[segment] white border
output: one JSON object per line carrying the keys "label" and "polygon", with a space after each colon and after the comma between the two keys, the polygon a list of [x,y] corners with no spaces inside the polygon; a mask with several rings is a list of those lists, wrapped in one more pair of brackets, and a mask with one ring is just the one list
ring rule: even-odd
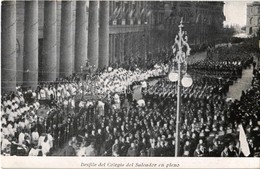
{"label": "white border", "polygon": [[[194,157],[190,158],[158,157],[95,157],[26,157],[20,157],[14,156],[12,157],[2,157],[2,168],[17,168],[21,169],[38,168],[51,168],[55,169],[64,168],[69,168],[73,169],[78,168],[137,168],[141,169],[154,168],[158,169],[162,168],[166,168],[170,169],[175,168],[194,168],[198,169],[205,168],[214,169],[223,168],[246,169],[260,169],[260,162],[259,158],[212,158],[208,157],[204,158],[198,158]],[[164,164],[161,166],[159,165]]]}
{"label": "white border", "polygon": [[[186,169],[190,168],[199,169],[203,168],[214,169],[226,168],[233,169],[260,169],[260,158],[212,158],[208,157],[204,158],[198,158],[194,157],[188,158],[177,157],[179,158],[171,157],[27,157],[20,157],[14,156],[10,157],[4,156],[0,156],[0,165],[2,169],[9,168],[16,169],[47,168],[59,169],[62,168],[72,168],[70,169],[83,168],[136,168],[143,169],[154,168],[158,169],[162,168],[166,168],[170,169],[175,168],[179,168]],[[140,167],[141,165],[142,163],[146,164],[150,164],[157,165],[154,167]],[[249,3],[249,0],[225,0],[228,1],[245,1]],[[212,1],[210,0],[196,0],[199,1]],[[133,162],[133,166],[127,166],[127,164],[132,164]],[[155,0],[142,0],[145,1],[157,1]],[[159,164],[164,164],[164,166],[160,167]],[[139,167],[136,167],[136,163],[138,163]],[[99,164],[101,163],[106,165],[104,166]],[[171,0],[163,0],[166,1],[173,1]],[[174,0],[177,1],[184,1],[182,0]],[[1,19],[1,12],[0,14],[0,21]],[[214,0],[217,1],[222,1],[220,0]],[[168,165],[172,164],[172,166]],[[1,45],[1,38],[0,43]]]}

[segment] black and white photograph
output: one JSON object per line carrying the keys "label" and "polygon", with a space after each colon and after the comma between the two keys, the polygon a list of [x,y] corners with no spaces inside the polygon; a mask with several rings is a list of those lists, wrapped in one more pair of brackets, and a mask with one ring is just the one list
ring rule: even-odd
{"label": "black and white photograph", "polygon": [[[173,163],[174,159],[194,160],[202,158],[204,163],[209,159],[256,159],[250,168],[260,168],[259,158],[260,154],[260,1],[173,1],[153,0],[149,1],[61,0],[1,0],[1,158],[15,159],[22,162],[28,158],[31,160],[70,157],[77,157],[83,161],[77,163],[78,168],[104,167],[113,168],[180,168],[187,164]],[[138,160],[138,162],[126,164],[116,159]],[[84,163],[84,159],[94,159],[100,163]],[[170,163],[156,164],[156,159],[161,160],[167,159]],[[20,168],[6,162],[3,168]],[[102,163],[103,156],[112,161]]]}

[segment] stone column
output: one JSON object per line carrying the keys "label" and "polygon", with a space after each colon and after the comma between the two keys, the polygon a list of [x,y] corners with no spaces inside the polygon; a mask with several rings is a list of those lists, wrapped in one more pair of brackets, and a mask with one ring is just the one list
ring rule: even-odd
{"label": "stone column", "polygon": [[119,46],[118,55],[118,60],[121,65],[122,62],[121,61],[122,47],[122,39],[121,41],[122,37],[122,33],[119,33],[118,36],[118,42]]}
{"label": "stone column", "polygon": [[123,46],[124,48],[123,37],[123,33],[121,33],[120,36],[120,62],[122,65],[123,61],[123,55],[124,50]]}
{"label": "stone column", "polygon": [[113,52],[112,59],[112,63],[115,63],[116,59],[115,60],[116,56],[116,34],[113,34]]}
{"label": "stone column", "polygon": [[111,44],[111,51],[110,62],[111,66],[113,64],[114,50],[114,34],[111,34],[111,42],[110,40]]}
{"label": "stone column", "polygon": [[6,93],[10,91],[14,91],[16,87],[16,1],[3,1],[2,4],[2,10],[1,37],[1,53],[2,51],[1,58],[1,87],[2,93]]}
{"label": "stone column", "polygon": [[125,35],[123,32],[122,37],[122,46],[121,59],[124,64],[125,60]]}
{"label": "stone column", "polygon": [[100,15],[99,19],[100,23],[99,34],[99,52],[98,67],[102,69],[108,66],[109,62],[109,1],[100,1]]}
{"label": "stone column", "polygon": [[88,21],[86,11],[86,1],[77,1],[76,4],[76,20],[75,39],[75,69],[76,73],[82,72],[81,71],[81,66],[84,66],[87,59],[87,46],[87,30],[88,24],[87,26]]}
{"label": "stone column", "polygon": [[109,38],[109,65],[111,65],[112,61],[111,63],[112,51],[112,36],[110,33]]}
{"label": "stone column", "polygon": [[117,59],[119,64],[121,64],[121,52],[122,48],[121,37],[121,33],[119,33],[118,36],[118,41],[117,39],[118,47],[118,58]]}
{"label": "stone column", "polygon": [[130,53],[129,51],[131,60],[132,62],[134,55],[134,42],[133,44],[134,40],[134,32],[131,32],[130,35],[130,45],[129,43],[130,47]]}
{"label": "stone column", "polygon": [[98,51],[99,42],[99,38],[98,33],[99,35],[98,26],[98,1],[89,1],[89,18],[88,41],[88,56],[89,62],[91,66],[95,67],[95,70],[98,66],[98,57],[99,49]]}
{"label": "stone column", "polygon": [[56,8],[56,1],[45,1],[44,4],[44,16],[43,45],[43,64],[42,68],[43,68],[42,76],[44,81],[52,81],[56,80],[57,72],[57,67],[56,69],[57,63],[57,36],[56,38],[57,33],[57,29]]}
{"label": "stone column", "polygon": [[114,44],[115,42],[114,47],[115,52],[114,57],[114,63],[118,63],[118,53],[119,49],[118,38],[118,34],[115,34],[115,39]]}
{"label": "stone column", "polygon": [[66,76],[68,76],[72,74],[72,67],[73,69],[72,60],[72,56],[73,52],[72,49],[73,45],[72,36],[72,1],[62,1],[61,18],[61,27],[60,46],[60,73],[61,77]]}
{"label": "stone column", "polygon": [[137,54],[136,47],[137,41],[136,36],[136,32],[133,32],[132,44],[133,56],[135,58]]}
{"label": "stone column", "polygon": [[25,87],[26,86],[31,86],[34,91],[37,87],[38,83],[38,0],[35,0],[31,1],[24,1],[25,5],[24,24],[24,72],[24,76],[23,78]]}
{"label": "stone column", "polygon": [[120,43],[121,39],[121,33],[118,33],[117,36],[117,47],[116,48],[117,54],[116,58],[118,63],[120,64],[121,62],[120,58],[121,56],[121,41]]}

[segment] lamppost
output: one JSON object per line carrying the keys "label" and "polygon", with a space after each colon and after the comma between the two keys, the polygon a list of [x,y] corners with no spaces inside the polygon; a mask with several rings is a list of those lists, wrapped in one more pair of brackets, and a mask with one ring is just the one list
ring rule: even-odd
{"label": "lamppost", "polygon": [[173,46],[172,47],[175,58],[173,60],[173,65],[172,63],[173,69],[174,69],[174,66],[177,61],[178,66],[177,70],[172,70],[169,74],[169,80],[173,82],[174,82],[178,81],[177,92],[177,105],[176,122],[176,126],[175,145],[175,157],[177,157],[179,152],[179,129],[180,117],[181,97],[181,87],[189,87],[191,86],[193,82],[191,77],[186,73],[187,69],[187,64],[186,57],[190,55],[190,50],[191,50],[187,42],[188,38],[186,34],[182,29],[184,27],[182,23],[183,23],[183,20],[181,19],[179,27],[179,31],[175,38],[175,42]]}
{"label": "lamppost", "polygon": [[145,55],[145,63],[147,63],[147,46],[148,40],[146,40],[150,37],[146,35],[149,34],[146,32],[151,30],[148,28],[148,31],[147,29],[148,23],[146,20],[144,24],[145,24],[144,40],[146,41],[144,43],[145,47],[144,45]]}

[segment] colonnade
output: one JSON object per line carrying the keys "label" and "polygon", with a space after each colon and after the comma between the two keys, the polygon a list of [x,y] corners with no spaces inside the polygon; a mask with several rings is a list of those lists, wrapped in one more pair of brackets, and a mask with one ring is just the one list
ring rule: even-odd
{"label": "colonnade", "polygon": [[[38,84],[38,74],[41,73],[43,80],[47,82],[50,81],[55,81],[58,76],[67,76],[73,74],[73,67],[75,67],[75,72],[81,72],[80,68],[86,61],[88,59],[91,66],[101,69],[108,66],[109,60],[109,1],[89,1],[89,16],[87,16],[87,1],[76,1],[75,51],[73,51],[73,40],[72,34],[73,28],[71,23],[73,19],[72,1],[62,1],[61,9],[60,48],[60,58],[58,61],[57,52],[57,1],[53,0],[48,1],[44,1],[44,20],[43,33],[42,70],[39,70],[39,53],[38,36],[39,32],[38,23],[38,0],[31,1],[24,1],[25,5],[24,24],[24,57],[23,84],[26,86],[31,86],[34,90]],[[16,1],[3,1],[2,3],[1,52],[1,64],[2,74],[1,85],[2,92],[14,91],[16,87],[16,5]],[[60,63],[59,70],[57,70],[57,63]],[[73,58],[73,52],[75,53],[75,58]],[[75,61],[73,66],[73,60]]]}

